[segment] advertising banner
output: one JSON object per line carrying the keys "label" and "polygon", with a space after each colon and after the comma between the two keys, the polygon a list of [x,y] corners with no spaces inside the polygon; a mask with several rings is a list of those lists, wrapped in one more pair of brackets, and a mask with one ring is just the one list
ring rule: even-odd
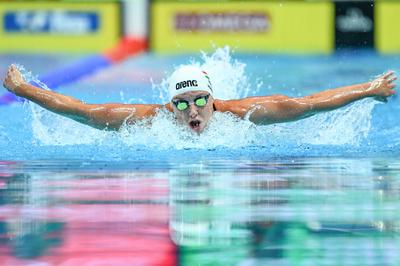
{"label": "advertising banner", "polygon": [[192,52],[211,49],[215,46],[223,46],[228,45],[237,51],[250,52],[315,53],[330,53],[334,48],[334,3],[327,1],[316,2],[290,1],[267,1],[219,2],[201,1],[193,2],[153,1],[151,9],[151,33],[150,40],[152,49],[156,52],[172,53],[183,52]]}
{"label": "advertising banner", "polygon": [[345,48],[374,48],[374,6],[372,1],[341,1],[335,3],[335,12],[336,16],[335,31],[335,45],[336,49]]}
{"label": "advertising banner", "polygon": [[120,7],[118,2],[92,2],[82,3],[37,1],[27,2],[17,2],[0,2],[0,16],[1,20],[0,37],[0,52],[98,52],[111,47],[117,43],[120,38],[121,27],[120,14]]}
{"label": "advertising banner", "polygon": [[377,51],[384,53],[400,53],[400,27],[399,29],[400,21],[400,2],[396,1],[386,1],[375,1],[375,42]]}

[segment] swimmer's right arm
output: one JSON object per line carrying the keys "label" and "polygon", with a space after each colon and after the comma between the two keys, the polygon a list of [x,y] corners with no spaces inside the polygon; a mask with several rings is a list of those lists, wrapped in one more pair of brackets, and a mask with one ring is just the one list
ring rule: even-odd
{"label": "swimmer's right arm", "polygon": [[72,97],[66,96],[55,92],[42,89],[25,82],[21,74],[15,65],[11,65],[8,70],[3,85],[6,89],[18,96],[29,100],[39,105],[48,110],[72,119],[78,122],[100,129],[117,130],[125,123],[131,123],[154,116],[159,109],[164,105],[152,104],[87,104]]}

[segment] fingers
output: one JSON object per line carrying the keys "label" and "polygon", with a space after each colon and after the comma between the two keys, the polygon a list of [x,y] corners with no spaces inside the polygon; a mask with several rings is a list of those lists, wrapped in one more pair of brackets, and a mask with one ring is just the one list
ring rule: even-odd
{"label": "fingers", "polygon": [[391,90],[395,90],[394,89],[396,86],[395,82],[394,84],[393,82],[398,78],[395,78],[388,80],[386,86],[388,88]]}
{"label": "fingers", "polygon": [[23,77],[20,71],[16,65],[15,64],[11,64],[9,67],[7,74],[8,77],[11,77],[19,79],[23,79]]}
{"label": "fingers", "polygon": [[10,73],[18,69],[16,67],[14,64],[11,64],[8,69],[9,74]]}
{"label": "fingers", "polygon": [[15,64],[11,64],[8,69],[9,72],[20,72],[20,71],[16,65]]}
{"label": "fingers", "polygon": [[393,89],[396,85],[393,83],[396,79],[397,81],[397,75],[396,77],[394,71],[388,71],[388,72],[382,75],[381,78],[383,78],[385,81],[386,85],[389,89]]}
{"label": "fingers", "polygon": [[387,78],[394,74],[394,71],[391,70],[387,72],[382,75],[382,78],[387,79],[389,79]]}
{"label": "fingers", "polygon": [[396,86],[397,85],[393,83],[396,79],[397,81],[397,77],[395,76],[392,77],[387,80],[388,84],[389,85],[387,85],[389,89],[394,89]]}
{"label": "fingers", "polygon": [[19,86],[25,82],[25,81],[21,73],[18,68],[15,64],[11,64],[8,69],[6,76],[3,82],[3,86],[8,90],[13,93],[15,93],[15,91]]}
{"label": "fingers", "polygon": [[15,65],[13,64],[11,65],[10,65],[7,72],[7,76],[12,76],[15,72],[17,69]]}
{"label": "fingers", "polygon": [[16,72],[20,72],[20,71],[16,65],[15,64],[11,64],[13,65],[10,65],[10,68],[11,72],[15,73]]}

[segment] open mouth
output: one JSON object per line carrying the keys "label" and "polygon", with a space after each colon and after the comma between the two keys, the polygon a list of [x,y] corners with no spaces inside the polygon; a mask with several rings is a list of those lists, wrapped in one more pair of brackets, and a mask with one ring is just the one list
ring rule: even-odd
{"label": "open mouth", "polygon": [[194,130],[198,130],[200,127],[200,123],[202,123],[198,120],[194,120],[189,122],[189,126]]}

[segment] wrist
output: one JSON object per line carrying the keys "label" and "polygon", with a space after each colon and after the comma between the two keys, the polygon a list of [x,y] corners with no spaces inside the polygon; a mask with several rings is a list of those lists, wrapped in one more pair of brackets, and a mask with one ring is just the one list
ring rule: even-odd
{"label": "wrist", "polygon": [[24,96],[22,95],[25,90],[23,87],[28,83],[24,82],[15,82],[14,86],[11,89],[14,94],[18,96]]}
{"label": "wrist", "polygon": [[373,82],[366,82],[368,83],[364,83],[362,87],[366,97],[372,97],[376,96],[375,89],[376,86],[375,86]]}

